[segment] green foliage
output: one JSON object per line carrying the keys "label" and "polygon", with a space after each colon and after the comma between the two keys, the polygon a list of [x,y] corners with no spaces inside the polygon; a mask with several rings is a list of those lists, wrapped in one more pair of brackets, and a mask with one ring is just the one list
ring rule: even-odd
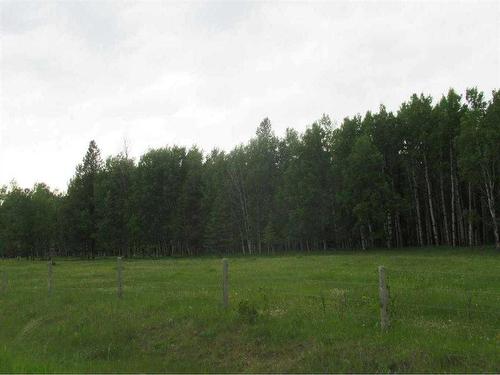
{"label": "green foliage", "polygon": [[248,300],[243,300],[238,303],[238,314],[241,319],[247,323],[252,324],[256,323],[257,319],[259,315],[257,308],[254,303],[253,303]]}
{"label": "green foliage", "polygon": [[57,244],[59,239],[58,224],[57,226],[58,213],[62,198],[59,194],[50,191],[45,184],[36,184],[33,189],[21,189],[14,183],[8,188],[2,188],[0,212],[0,242],[2,254],[8,256],[47,257]]}
{"label": "green foliage", "polygon": [[91,257],[95,256],[98,231],[98,208],[97,206],[99,198],[96,193],[97,186],[103,165],[99,150],[94,140],[89,143],[88,149],[82,163],[77,166],[75,175],[69,184],[63,207],[62,220],[65,235],[69,245],[80,254]]}
{"label": "green foliage", "polygon": [[482,177],[490,178],[498,182],[500,166],[500,155],[499,150],[500,146],[500,92],[493,92],[492,102],[488,105],[484,99],[482,94],[475,89],[471,89],[467,91],[468,110],[462,118],[461,125],[461,131],[458,139],[458,143],[460,152],[459,163],[462,172],[471,182],[476,183],[482,181]]}
{"label": "green foliage", "polygon": [[50,254],[71,255],[93,258],[99,255],[150,256],[173,256],[224,253],[254,254],[384,246],[391,247],[438,244],[457,245],[500,244],[497,215],[500,199],[500,94],[495,90],[489,102],[478,89],[468,89],[464,104],[460,95],[451,90],[434,105],[431,96],[413,94],[394,114],[381,105],[378,112],[346,118],[337,128],[325,114],[301,133],[289,128],[283,137],[276,136],[268,117],[263,120],[250,140],[226,153],[215,149],[205,155],[198,147],[187,148],[175,146],[149,150],[136,161],[122,153],[102,161],[99,148],[92,140],[82,161],[77,167],[65,194],[50,190],[45,184],[38,184],[29,190],[14,185],[0,189],[0,253],[7,256],[45,257]]}

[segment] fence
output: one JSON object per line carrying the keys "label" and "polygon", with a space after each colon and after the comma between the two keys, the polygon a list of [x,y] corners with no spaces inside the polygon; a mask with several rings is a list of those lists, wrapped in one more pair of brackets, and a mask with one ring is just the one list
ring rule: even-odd
{"label": "fence", "polygon": [[[425,290],[424,282],[420,283],[420,287],[413,290],[406,288],[396,289],[398,293],[394,293],[394,288],[390,293],[391,286],[390,279],[391,275],[401,280],[408,279],[421,280],[425,281],[425,277],[405,271],[378,266],[378,283],[357,282],[345,280],[341,282],[335,282],[335,292],[340,305],[347,305],[348,290],[363,290],[362,294],[368,298],[377,299],[379,304],[379,315],[380,327],[382,331],[387,331],[391,325],[391,321],[394,317],[394,308],[397,304],[399,316],[405,314],[403,306],[410,306],[410,314],[419,309],[436,310],[456,314],[461,313],[471,316],[471,314],[489,314],[498,317],[498,310],[494,307],[486,308],[473,302],[473,298],[480,296],[491,300],[495,298],[500,300],[500,293],[494,290],[467,290],[467,301],[463,307],[452,306],[422,302],[428,299],[429,292]],[[223,259],[219,275],[221,282],[219,287],[220,301],[212,301],[225,309],[229,309],[231,305],[230,281],[231,277],[228,259]],[[267,290],[285,297],[294,298],[304,298],[318,301],[325,311],[325,293],[315,294],[295,293],[289,290],[273,287],[273,282],[283,281],[278,277],[271,275],[267,282]],[[127,271],[124,267],[123,259],[119,256],[116,260],[116,296],[120,301],[126,297],[124,275]],[[54,279],[55,269],[51,260],[47,265],[47,295],[51,298],[58,289],[82,289],[79,287],[71,287],[63,285],[54,285]],[[8,290],[15,287],[9,280],[7,271],[1,270],[1,294],[6,294]],[[205,294],[211,296],[216,287],[208,285],[204,285],[193,292],[193,297]],[[433,273],[442,276],[443,280],[458,279],[461,275],[449,272],[439,272],[433,271]],[[154,285],[148,286],[149,290],[159,289],[164,290],[168,283],[155,282]],[[411,295],[415,303],[411,304],[398,303],[400,298]],[[39,287],[35,286],[31,289],[37,291]],[[172,293],[178,294],[182,292],[177,290]]]}

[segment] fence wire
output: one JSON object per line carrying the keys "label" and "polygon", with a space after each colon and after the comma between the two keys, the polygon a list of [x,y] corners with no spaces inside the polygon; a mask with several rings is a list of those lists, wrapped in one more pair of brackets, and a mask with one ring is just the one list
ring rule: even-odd
{"label": "fence wire", "polygon": [[[435,271],[427,273],[419,270],[388,267],[386,271],[391,297],[391,310],[395,319],[409,309],[414,314],[425,314],[427,310],[448,312],[452,314],[482,314],[500,318],[500,310],[482,300],[500,300],[500,290],[478,289],[463,289],[461,284],[478,275],[474,272],[457,273],[453,272]],[[251,298],[258,295],[284,299],[289,298],[310,300],[314,299],[325,307],[325,303],[337,303],[347,305],[361,301],[373,309],[377,309],[379,287],[375,269],[373,274],[367,274],[367,280],[340,280],[309,277],[300,279],[270,275],[233,275],[239,271],[232,268],[230,272],[230,294],[239,298]],[[167,280],[147,280],[134,273],[138,271],[133,262],[124,267],[124,295],[138,295],[151,292],[170,298],[177,297],[191,297],[205,300],[213,298],[218,304],[222,291],[222,276],[219,270],[210,269],[210,282],[200,286],[198,282],[186,280],[178,281],[176,274],[166,276]],[[109,268],[107,273],[103,270],[90,276],[93,280],[81,280],[73,275],[65,278],[58,277],[57,267],[53,267],[52,295],[69,292],[116,294],[116,267]],[[9,293],[47,294],[47,278],[30,276],[29,272],[21,272],[11,279],[8,272],[1,278],[0,299]],[[451,305],[446,301],[435,305],[421,300],[441,300],[444,294],[453,295],[461,294],[464,298],[456,301],[457,305]],[[421,286],[431,282],[434,275],[444,276],[453,283],[441,286]],[[271,284],[288,283],[289,287],[276,287]],[[293,291],[295,285],[308,291]],[[176,269],[175,265],[169,265],[168,272]],[[252,287],[241,285],[250,280]],[[186,266],[182,264],[182,270],[186,270]]]}

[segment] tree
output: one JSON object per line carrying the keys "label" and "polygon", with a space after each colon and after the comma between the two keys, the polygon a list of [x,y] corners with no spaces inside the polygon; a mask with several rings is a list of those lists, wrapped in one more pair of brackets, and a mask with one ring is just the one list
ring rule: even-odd
{"label": "tree", "polygon": [[249,225],[252,229],[251,236],[256,246],[256,250],[261,254],[264,240],[264,231],[267,226],[275,192],[277,173],[277,150],[278,142],[272,130],[271,123],[267,117],[260,124],[256,132],[256,137],[251,140],[246,150],[247,160],[245,181],[243,182],[246,186],[245,191],[247,192],[248,204],[248,215]]}
{"label": "tree", "polygon": [[96,198],[96,213],[98,220],[97,231],[97,240],[100,250],[112,255],[128,255],[131,249],[133,240],[133,226],[135,222],[132,204],[132,198],[135,168],[134,161],[128,158],[123,152],[118,155],[107,159],[105,165],[100,174],[95,188]]}
{"label": "tree", "polygon": [[196,147],[192,147],[188,152],[182,164],[184,179],[177,207],[176,217],[179,222],[179,228],[178,239],[182,242],[181,251],[185,251],[190,255],[199,253],[202,247],[203,229],[202,207],[203,181],[203,155]]}
{"label": "tree", "polygon": [[191,255],[206,253],[234,253],[251,254],[281,251],[307,251],[318,249],[418,246],[445,244],[460,245],[499,244],[498,213],[500,197],[500,94],[496,90],[489,101],[476,89],[466,90],[467,105],[463,104],[461,96],[451,89],[434,105],[431,96],[413,94],[394,115],[381,105],[378,111],[345,118],[339,128],[325,115],[301,132],[288,128],[282,138],[276,135],[268,118],[261,121],[252,139],[225,152],[214,149],[206,155],[196,147],[169,146],[149,150],[135,163],[125,152],[108,157],[103,164],[97,145],[92,140],[64,195],[41,183],[25,190],[15,184],[0,188],[0,254],[7,256],[45,257],[55,254],[94,257],[99,255],[166,256]]}
{"label": "tree", "polygon": [[86,154],[81,164],[77,166],[75,175],[70,182],[68,188],[68,192],[63,206],[64,214],[64,219],[69,245],[79,249],[79,253],[88,257],[94,258],[96,254],[96,244],[98,233],[98,225],[96,187],[99,175],[103,167],[103,163],[100,155],[100,151],[93,139],[89,144]]}
{"label": "tree", "polygon": [[54,253],[59,242],[58,233],[57,213],[60,202],[60,195],[51,191],[49,187],[44,184],[35,184],[34,189],[22,189],[14,183],[8,189],[3,186],[0,190],[0,241],[2,254],[8,256],[24,256],[32,258],[46,258]]}
{"label": "tree", "polygon": [[494,90],[492,100],[487,105],[483,93],[474,88],[467,90],[466,96],[468,109],[461,123],[461,132],[459,138],[460,155],[459,160],[459,165],[464,174],[471,182],[480,181],[487,203],[491,218],[491,223],[496,247],[500,250],[500,241],[496,216],[496,198],[498,194],[498,185],[500,162],[500,156],[498,150],[500,143],[500,92]]}
{"label": "tree", "polygon": [[362,135],[356,141],[348,158],[344,176],[346,187],[344,194],[345,203],[350,206],[357,220],[357,224],[360,233],[362,248],[365,249],[368,245],[373,247],[376,239],[383,238],[385,235],[383,230],[390,199],[390,191],[388,182],[383,170],[384,166],[383,156],[377,149],[368,135]]}
{"label": "tree", "polygon": [[204,223],[203,232],[203,248],[206,253],[215,253],[217,252],[226,253],[241,247],[243,252],[245,248],[239,240],[238,230],[239,226],[236,218],[239,211],[235,207],[231,199],[232,188],[228,170],[227,156],[224,152],[214,149],[208,156],[204,164],[203,172],[202,195],[202,201],[201,206]]}

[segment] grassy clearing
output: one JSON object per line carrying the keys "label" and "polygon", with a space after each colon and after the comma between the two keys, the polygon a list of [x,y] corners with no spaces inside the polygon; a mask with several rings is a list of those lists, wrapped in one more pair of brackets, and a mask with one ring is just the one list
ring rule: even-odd
{"label": "grassy clearing", "polygon": [[[326,255],[296,255],[269,257],[230,257],[230,278],[231,308],[225,312],[221,307],[221,260],[216,258],[143,260],[124,260],[125,294],[123,300],[116,299],[116,262],[112,259],[94,261],[58,260],[54,268],[54,294],[47,297],[47,266],[45,262],[2,260],[0,268],[9,274],[8,292],[0,294],[0,372],[439,372],[500,372],[500,256],[491,249],[448,249],[440,248],[361,252],[339,252]],[[380,264],[386,265],[391,296],[392,327],[387,334],[380,333],[378,305],[377,268]]]}

